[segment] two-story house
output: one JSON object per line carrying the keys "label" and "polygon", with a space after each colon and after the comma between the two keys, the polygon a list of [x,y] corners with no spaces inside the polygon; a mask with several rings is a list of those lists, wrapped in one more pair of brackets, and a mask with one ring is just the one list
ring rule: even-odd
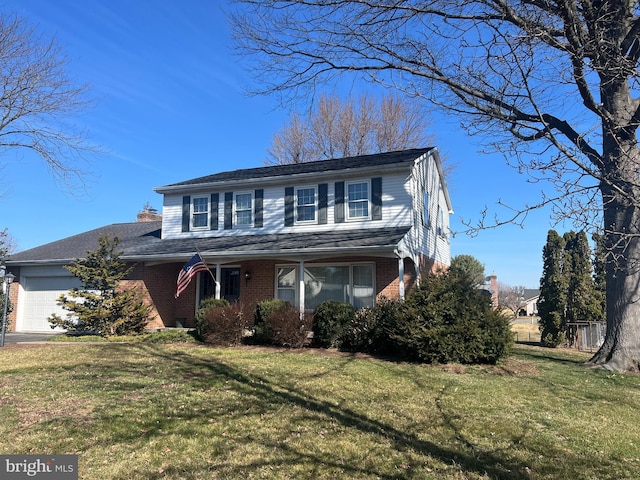
{"label": "two-story house", "polygon": [[[321,301],[332,300],[351,303],[357,307],[373,306],[379,297],[402,298],[424,273],[448,266],[450,261],[449,215],[452,209],[437,150],[432,148],[410,150],[298,164],[227,171],[156,188],[164,198],[161,225],[157,221],[112,225],[13,255],[7,265],[17,277],[15,324],[17,330],[48,330],[46,318],[56,307],[52,298],[75,283],[73,278],[63,274],[63,265],[96,247],[98,236],[107,234],[121,238],[124,259],[137,265],[126,286],[140,288],[155,307],[155,319],[149,326],[192,326],[199,301],[210,296],[241,302],[250,308],[263,299],[282,298],[304,311],[313,310]],[[211,272],[201,272],[179,297],[175,298],[176,279],[181,267],[196,253],[200,253]]]}

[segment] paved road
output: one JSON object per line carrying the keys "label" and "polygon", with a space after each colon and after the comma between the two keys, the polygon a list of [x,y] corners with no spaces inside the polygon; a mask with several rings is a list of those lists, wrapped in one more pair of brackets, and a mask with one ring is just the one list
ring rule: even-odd
{"label": "paved road", "polygon": [[46,341],[54,336],[58,335],[58,333],[17,333],[9,332],[5,334],[5,345],[9,345],[18,343],[31,342],[35,342]]}

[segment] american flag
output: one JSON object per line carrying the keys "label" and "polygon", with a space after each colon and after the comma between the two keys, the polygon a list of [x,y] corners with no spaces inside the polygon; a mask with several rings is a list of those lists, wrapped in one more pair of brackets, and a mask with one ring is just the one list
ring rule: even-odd
{"label": "american flag", "polygon": [[202,259],[199,254],[195,254],[182,268],[179,273],[177,280],[177,288],[175,298],[178,298],[180,294],[184,291],[189,284],[192,278],[199,272],[209,271],[208,268]]}

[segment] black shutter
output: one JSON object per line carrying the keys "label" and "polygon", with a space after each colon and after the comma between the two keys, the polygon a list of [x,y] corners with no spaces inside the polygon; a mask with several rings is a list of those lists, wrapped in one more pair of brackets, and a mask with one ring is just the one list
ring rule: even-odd
{"label": "black shutter", "polygon": [[285,226],[294,226],[294,187],[285,187],[285,209],[284,213],[285,217]]}
{"label": "black shutter", "polygon": [[218,228],[219,201],[219,193],[212,193],[210,199],[210,230],[217,230]]}
{"label": "black shutter", "polygon": [[224,229],[227,230],[232,229],[233,221],[233,192],[225,192],[224,209]]}
{"label": "black shutter", "polygon": [[263,207],[264,189],[256,189],[254,193],[254,227],[258,228],[263,227]]}
{"label": "black shutter", "polygon": [[187,195],[182,197],[182,232],[188,232],[190,229],[190,213],[191,197]]}
{"label": "black shutter", "polygon": [[371,179],[371,190],[372,212],[372,220],[382,220],[382,177],[376,177]]}
{"label": "black shutter", "polygon": [[345,182],[335,182],[335,196],[334,219],[335,223],[343,223],[345,220],[345,211],[344,207],[345,197]]}
{"label": "black shutter", "polygon": [[324,183],[318,185],[318,224],[327,224],[327,218],[328,196],[328,184]]}

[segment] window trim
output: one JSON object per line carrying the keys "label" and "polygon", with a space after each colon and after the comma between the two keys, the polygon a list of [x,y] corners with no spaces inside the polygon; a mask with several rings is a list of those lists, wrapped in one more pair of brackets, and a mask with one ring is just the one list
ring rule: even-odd
{"label": "window trim", "polygon": [[[294,224],[299,225],[318,224],[318,189],[317,185],[311,185],[309,186],[303,186],[295,187],[294,192]],[[300,206],[298,203],[298,192],[302,190],[312,190],[314,199],[312,204],[307,204],[302,206],[308,207],[313,206],[313,219],[309,220],[299,220],[299,210]]]}
{"label": "window trim", "polygon": [[[234,228],[253,228],[255,220],[255,214],[254,210],[255,206],[255,195],[253,191],[242,191],[238,192],[233,192],[233,224]],[[238,195],[250,195],[250,205],[248,208],[240,210],[238,208]],[[249,210],[250,216],[250,223],[242,223],[238,222],[238,212],[245,212]]]}
{"label": "window trim", "polygon": [[[210,222],[211,206],[210,197],[206,195],[198,195],[196,196],[192,196],[190,203],[190,209],[189,226],[192,231],[208,230],[210,226]],[[206,211],[202,212],[195,212],[195,205],[197,200],[204,200],[206,204]],[[206,219],[205,225],[196,226],[195,221],[196,215],[204,215]]]}
{"label": "window trim", "polygon": [[[363,180],[351,181],[345,182],[345,198],[344,202],[345,208],[345,217],[346,221],[366,221],[372,219],[372,209],[371,186],[371,179],[367,179]],[[349,195],[349,187],[352,185],[357,185],[360,184],[367,184],[367,216],[358,216],[352,217],[350,213],[350,205],[352,201]],[[364,202],[364,199],[360,199],[358,200],[352,200],[355,202]]]}

